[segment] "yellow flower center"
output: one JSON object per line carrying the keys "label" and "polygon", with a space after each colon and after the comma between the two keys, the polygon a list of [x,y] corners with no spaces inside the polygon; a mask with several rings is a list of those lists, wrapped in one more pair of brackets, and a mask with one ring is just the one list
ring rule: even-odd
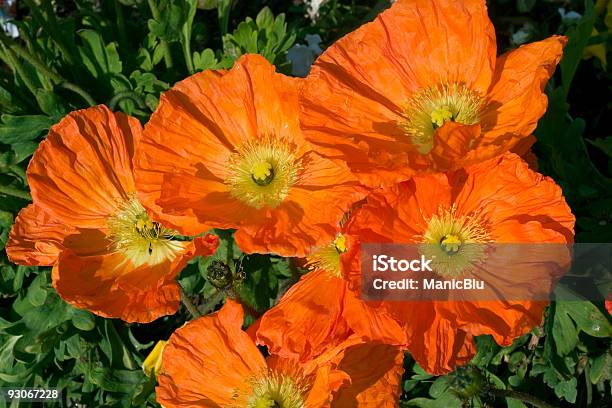
{"label": "yellow flower center", "polygon": [[269,373],[259,377],[252,381],[252,393],[247,399],[246,408],[304,408],[305,404],[303,396],[305,390],[299,383],[286,374]]}
{"label": "yellow flower center", "polygon": [[448,252],[457,252],[461,246],[462,242],[460,238],[457,235],[453,234],[449,234],[444,237],[440,242],[440,244],[445,251]]}
{"label": "yellow flower center", "polygon": [[237,148],[236,152],[231,156],[228,165],[229,175],[224,182],[228,187],[232,196],[255,208],[259,209],[266,206],[274,208],[284,201],[292,187],[297,181],[301,168],[301,164],[296,156],[294,147],[285,142],[268,138],[251,141]]}
{"label": "yellow flower center", "polygon": [[491,241],[485,218],[480,214],[466,215],[458,215],[454,206],[449,209],[440,209],[437,214],[431,217],[428,221],[427,228],[422,238],[421,253],[432,260],[433,269],[439,274],[445,276],[456,276],[468,270],[477,263],[485,259],[485,245]]}
{"label": "yellow flower center", "polygon": [[318,269],[322,269],[337,277],[341,277],[340,262],[340,256],[347,251],[346,238],[342,234],[338,234],[333,242],[316,249],[306,258],[306,267],[311,270]]}
{"label": "yellow flower center", "polygon": [[251,172],[252,177],[256,184],[263,186],[270,184],[270,183],[274,177],[274,172],[272,164],[268,162],[261,162],[255,164],[252,169]]}
{"label": "yellow flower center", "polygon": [[338,234],[334,241],[334,245],[338,253],[343,253],[347,251],[346,241],[346,237],[342,234]]}
{"label": "yellow flower center", "polygon": [[453,117],[453,113],[448,106],[443,106],[439,108],[432,111],[430,115],[433,126],[437,128],[442,126],[446,121],[451,121]]}
{"label": "yellow flower center", "polygon": [[443,83],[438,85],[418,91],[405,103],[403,115],[404,119],[399,122],[399,126],[411,140],[421,154],[426,154],[430,152],[433,146],[433,141],[436,129],[450,121],[466,125],[478,124],[480,120],[480,114],[484,105],[484,100],[478,92],[472,90],[462,83]]}
{"label": "yellow flower center", "polygon": [[182,248],[181,243],[172,240],[176,232],[164,227],[160,224],[151,220],[145,210],[135,197],[124,204],[118,212],[107,220],[108,230],[108,237],[113,243],[113,249],[124,254],[136,267],[146,264],[155,265],[167,260],[172,260]]}

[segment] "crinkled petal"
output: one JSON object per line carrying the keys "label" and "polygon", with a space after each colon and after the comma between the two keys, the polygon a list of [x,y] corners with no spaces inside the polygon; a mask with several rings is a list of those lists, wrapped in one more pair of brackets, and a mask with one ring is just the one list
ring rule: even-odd
{"label": "crinkled petal", "polygon": [[481,150],[489,150],[496,155],[503,153],[519,143],[521,139],[529,137],[536,127],[538,121],[547,109],[547,97],[544,91],[544,87],[552,75],[563,54],[563,48],[567,41],[566,37],[554,36],[544,40],[524,45],[499,57],[497,61],[495,74],[488,95],[489,100],[481,117],[483,137],[475,148],[475,155]]}
{"label": "crinkled petal", "polygon": [[50,266],[56,262],[61,252],[64,248],[64,239],[69,235],[76,233],[76,229],[56,220],[34,204],[31,204],[20,211],[10,232],[6,247],[6,252],[10,261],[18,264],[25,265]]}
{"label": "crinkled petal", "polygon": [[[565,243],[573,242],[575,218],[565,200],[561,188],[551,179],[531,170],[526,162],[514,154],[508,153],[502,156],[467,168],[469,176],[456,200],[457,206],[462,213],[469,214],[478,211],[484,213],[489,221],[493,240],[502,243],[548,242]],[[490,180],[497,180],[493,184]]]}
{"label": "crinkled petal", "polygon": [[[169,224],[183,234],[194,235],[212,227],[237,229],[235,239],[243,251],[249,253],[274,253],[285,256],[304,256],[314,247],[333,240],[334,228],[352,203],[364,196],[357,181],[348,170],[316,155],[302,136],[299,126],[297,94],[301,81],[276,73],[274,67],[259,55],[245,55],[238,60],[232,70],[224,73],[199,73],[181,82],[164,94],[159,107],[147,126],[139,154],[136,176],[143,205],[151,210],[153,219]],[[282,201],[275,206],[267,205],[257,208],[236,196],[228,182],[232,175],[231,155],[258,141],[284,146],[291,152],[296,178]]]}
{"label": "crinkled petal", "polygon": [[345,350],[338,364],[338,369],[347,373],[351,379],[351,384],[340,389],[333,402],[332,407],[342,408],[347,407],[379,408],[389,408],[396,407],[401,393],[400,385],[403,372],[403,362],[404,354],[399,347],[372,342],[351,346]]}
{"label": "crinkled petal", "polygon": [[332,159],[345,161],[362,182],[372,187],[405,180],[417,169],[428,165],[397,124],[403,121],[404,105],[415,92],[442,83],[462,83],[485,95],[493,74],[496,50],[494,29],[488,18],[484,1],[420,1],[398,1],[388,10],[380,14],[374,22],[365,25],[331,45],[314,64],[300,98],[302,127],[307,138],[320,147],[319,152]]}
{"label": "crinkled petal", "polygon": [[81,228],[104,228],[108,217],[119,210],[121,204],[135,194],[132,164],[135,144],[139,140],[142,130],[138,120],[121,113],[113,113],[103,105],[72,112],[50,129],[48,137],[41,143],[28,166],[27,175],[34,203],[59,222]]}
{"label": "crinkled petal", "polygon": [[328,348],[339,343],[348,337],[350,331],[342,317],[343,309],[343,302],[346,285],[342,279],[333,276],[325,270],[316,270],[303,276],[296,284],[291,287],[278,304],[269,310],[262,316],[257,333],[258,343],[266,345],[271,353],[286,358],[292,358],[304,361],[319,355]]}
{"label": "crinkled petal", "polygon": [[220,407],[233,406],[235,393],[248,387],[247,379],[264,371],[267,366],[263,357],[256,346],[246,333],[242,331],[243,317],[242,307],[229,299],[220,311],[190,322],[175,331],[169,340],[163,352],[161,373],[158,378],[159,385],[156,389],[156,400],[167,408]]}
{"label": "crinkled petal", "polygon": [[154,265],[145,264],[137,267],[122,253],[108,249],[110,244],[100,232],[90,231],[83,231],[67,238],[67,248],[61,255],[53,271],[53,285],[63,299],[77,307],[89,310],[101,316],[119,318],[125,321],[145,323],[152,321],[162,316],[174,314],[178,309],[180,298],[179,287],[175,280],[177,276],[191,258],[197,255],[211,255],[216,247],[216,240],[209,237],[196,238],[197,241],[174,243],[181,248],[175,251],[173,258]]}

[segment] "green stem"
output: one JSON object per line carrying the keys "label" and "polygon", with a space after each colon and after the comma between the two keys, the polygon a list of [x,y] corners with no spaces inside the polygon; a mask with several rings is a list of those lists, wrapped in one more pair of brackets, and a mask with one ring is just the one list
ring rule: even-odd
{"label": "green stem", "polygon": [[60,82],[59,87],[69,90],[77,94],[83,98],[87,103],[89,106],[93,106],[97,105],[96,101],[94,100],[92,96],[80,87],[77,85],[67,81],[65,81],[61,83]]}
{"label": "green stem", "polygon": [[187,295],[182,287],[181,288],[179,284],[180,289],[180,293],[181,301],[185,307],[189,312],[192,316],[193,320],[198,318],[202,316],[201,315],[197,308],[192,302]]}
{"label": "green stem", "polygon": [[0,186],[0,194],[8,195],[19,198],[29,201],[33,201],[31,195],[27,192],[8,186]]}
{"label": "green stem", "polygon": [[119,35],[119,40],[122,45],[122,49],[126,49],[127,43],[127,37],[124,16],[121,3],[117,0],[114,0],[114,8],[117,20],[117,24]]}
{"label": "green stem", "polygon": [[225,36],[228,32],[229,24],[229,16],[231,8],[232,0],[219,0],[217,3],[217,9],[219,25],[220,30],[221,34],[221,37]]}
{"label": "green stem", "polygon": [[143,109],[147,108],[142,98],[134,92],[130,90],[125,91],[121,91],[116,94],[109,100],[108,105],[109,109],[114,111],[116,107],[119,102],[125,99],[129,99],[135,102],[138,108]]}
{"label": "green stem", "polygon": [[[160,46],[162,50],[164,58],[164,62],[167,68],[169,69],[173,67],[173,62],[168,43],[164,40],[160,38]],[[148,3],[153,19],[158,20],[160,19],[160,13],[155,0],[148,0]]]}
{"label": "green stem", "polygon": [[190,38],[186,38],[183,44],[183,51],[187,69],[189,74],[191,75],[195,73],[195,70],[192,57],[190,42]]}
{"label": "green stem", "polygon": [[214,311],[216,305],[222,300],[224,296],[224,292],[220,291],[217,291],[211,295],[206,301],[203,305],[201,309],[202,309],[203,316],[204,315],[208,314]]}
{"label": "green stem", "polygon": [[487,392],[497,397],[506,398],[510,398],[525,402],[539,408],[555,408],[554,406],[547,403],[529,394],[513,390],[504,390],[493,388],[488,388]]}

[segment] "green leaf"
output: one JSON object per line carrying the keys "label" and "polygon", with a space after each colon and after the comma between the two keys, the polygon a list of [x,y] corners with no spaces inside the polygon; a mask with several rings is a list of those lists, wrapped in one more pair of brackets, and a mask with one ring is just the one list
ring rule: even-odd
{"label": "green leaf", "polygon": [[518,400],[510,398],[506,398],[507,406],[507,408],[527,408],[527,406],[522,402]]}
{"label": "green leaf", "polygon": [[11,145],[33,140],[40,136],[44,131],[49,129],[54,124],[53,119],[43,115],[27,115],[17,116],[5,114],[0,117],[2,123],[0,125],[0,143]]}
{"label": "green leaf", "polygon": [[500,348],[494,340],[492,336],[488,335],[483,335],[475,338],[477,352],[473,359],[472,358],[471,364],[475,365],[482,368],[486,367],[492,360],[495,355],[499,352]]}
{"label": "green leaf", "polygon": [[608,136],[608,137],[600,139],[592,140],[587,139],[587,142],[598,148],[609,157],[612,158],[612,136]]}
{"label": "green leaf", "polygon": [[409,407],[432,408],[459,408],[463,406],[461,400],[452,394],[450,393],[446,393],[440,398],[435,400],[424,398],[415,398],[405,402],[402,402],[401,407]]}
{"label": "green leaf", "polygon": [[258,29],[262,29],[267,30],[271,29],[274,23],[275,19],[273,14],[268,7],[264,7],[258,14],[255,21]]}
{"label": "green leaf", "polygon": [[573,403],[575,402],[577,394],[577,379],[575,378],[568,379],[570,380],[560,382],[555,385],[554,389],[555,393],[559,398],[565,398],[568,402]]}
{"label": "green leaf", "polygon": [[521,13],[526,13],[530,12],[533,8],[536,2],[536,0],[517,0],[517,10]]}
{"label": "green leaf", "polygon": [[222,36],[228,33],[228,29],[229,17],[231,9],[232,0],[217,0],[217,11],[220,31]]}
{"label": "green leaf", "polygon": [[450,385],[447,377],[441,376],[443,377],[439,377],[434,381],[429,390],[429,394],[432,398],[437,399],[441,397],[445,394],[449,392]]}
{"label": "green leaf", "polygon": [[131,393],[137,390],[137,388],[142,382],[146,380],[145,376],[142,370],[123,370],[95,367],[89,373],[89,378],[92,382],[94,384],[107,391],[125,393]]}
{"label": "green leaf", "polygon": [[36,277],[36,278],[28,288],[26,298],[29,303],[33,306],[37,308],[42,306],[45,302],[47,297],[46,284],[43,274]]}
{"label": "green leaf", "polygon": [[295,35],[287,33],[287,27],[284,14],[279,14],[275,19],[272,13],[268,8],[263,8],[257,16],[255,21],[249,17],[239,24],[232,34],[223,35],[223,42],[224,56],[231,61],[235,60],[245,53],[259,53],[271,62],[279,67],[288,66],[287,57],[287,52],[295,40]]}
{"label": "green leaf", "polygon": [[568,95],[572,81],[582,57],[584,49],[587,45],[592,32],[596,17],[592,0],[585,0],[585,11],[577,26],[569,28],[567,35],[569,38],[568,42],[564,49],[564,55],[560,62],[560,66],[562,77],[562,82],[565,98]]}
{"label": "green leaf", "polygon": [[73,325],[79,330],[88,331],[95,329],[95,319],[93,315],[89,312],[84,310],[76,309],[76,308],[72,310],[72,316],[71,320]]}
{"label": "green leaf", "polygon": [[67,113],[65,107],[60,99],[55,92],[47,90],[42,89],[38,89],[36,93],[36,99],[41,110],[54,122],[59,122],[63,116]]}
{"label": "green leaf", "polygon": [[607,352],[593,359],[592,360],[590,370],[590,382],[595,385],[605,380],[609,380],[611,377],[611,362],[612,358],[609,352]]}
{"label": "green leaf", "polygon": [[554,316],[552,332],[557,351],[561,355],[567,355],[575,348],[578,342],[578,333],[572,321],[568,315],[558,308],[558,303],[557,308]]}
{"label": "green leaf", "polygon": [[208,69],[216,69],[218,64],[218,60],[216,58],[213,50],[209,49],[204,49],[201,53],[195,52],[193,54],[193,58],[194,68],[196,71],[200,71]]}
{"label": "green leaf", "polygon": [[116,43],[105,44],[101,35],[94,30],[84,29],[77,34],[83,39],[84,46],[78,47],[79,52],[84,65],[94,78],[99,79],[107,77],[112,73],[119,74],[122,70],[122,63],[119,56]]}
{"label": "green leaf", "polygon": [[559,301],[557,304],[557,313],[562,313],[568,315],[576,324],[577,329],[584,332],[593,337],[606,338],[612,336],[612,327],[607,318],[593,303],[586,301]]}

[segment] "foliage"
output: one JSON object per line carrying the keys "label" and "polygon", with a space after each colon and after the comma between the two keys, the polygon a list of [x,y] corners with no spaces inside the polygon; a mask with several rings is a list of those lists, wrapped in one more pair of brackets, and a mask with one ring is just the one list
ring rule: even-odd
{"label": "foliage", "polygon": [[[24,0],[18,21],[20,39],[13,40],[0,32],[0,250],[18,211],[30,201],[25,172],[28,160],[48,130],[69,111],[103,103],[146,121],[157,105],[161,93],[190,74],[210,68],[228,68],[243,53],[260,53],[284,72],[291,72],[287,52],[294,43],[303,43],[307,34],[320,34],[325,46],[370,19],[389,4],[385,1],[331,0],[325,3],[316,22],[306,19],[306,5],[288,1],[175,0],[55,1]],[[145,376],[140,366],[156,340],[165,339],[188,319],[186,309],[145,326],[100,318],[64,303],[51,287],[49,268],[31,268],[10,264],[3,253],[0,259],[0,386],[51,386],[64,388],[59,406],[158,406],[154,400],[155,380]],[[577,20],[564,19],[559,10],[560,2],[528,0],[495,0],[488,5],[498,33],[500,51],[554,34],[565,34],[570,38],[557,77],[548,85],[549,107],[536,132],[540,171],[554,178],[562,187],[577,219],[577,242],[612,242],[612,141],[609,109],[611,80],[602,59],[583,60],[586,47],[601,46],[610,57],[610,39],[604,11],[590,0],[562,2],[566,10],[581,13]],[[507,347],[500,347],[488,336],[477,338],[478,353],[470,365],[487,386],[468,398],[457,390],[457,373],[436,378],[426,373],[407,356],[401,406],[439,407],[461,405],[461,395],[473,406],[504,405],[515,408],[527,406],[525,401],[504,396],[499,390],[514,390],[560,406],[609,406],[612,401],[610,383],[612,376],[611,328],[609,316],[600,303],[579,301],[553,303],[548,309],[544,324]],[[289,259],[242,255],[228,232],[219,232],[223,242],[214,258],[192,262],[181,274],[180,284],[202,312],[213,311],[232,290],[245,301],[251,321],[269,308],[302,272]],[[217,288],[209,277],[211,263],[219,259],[230,265],[232,285]]]}

